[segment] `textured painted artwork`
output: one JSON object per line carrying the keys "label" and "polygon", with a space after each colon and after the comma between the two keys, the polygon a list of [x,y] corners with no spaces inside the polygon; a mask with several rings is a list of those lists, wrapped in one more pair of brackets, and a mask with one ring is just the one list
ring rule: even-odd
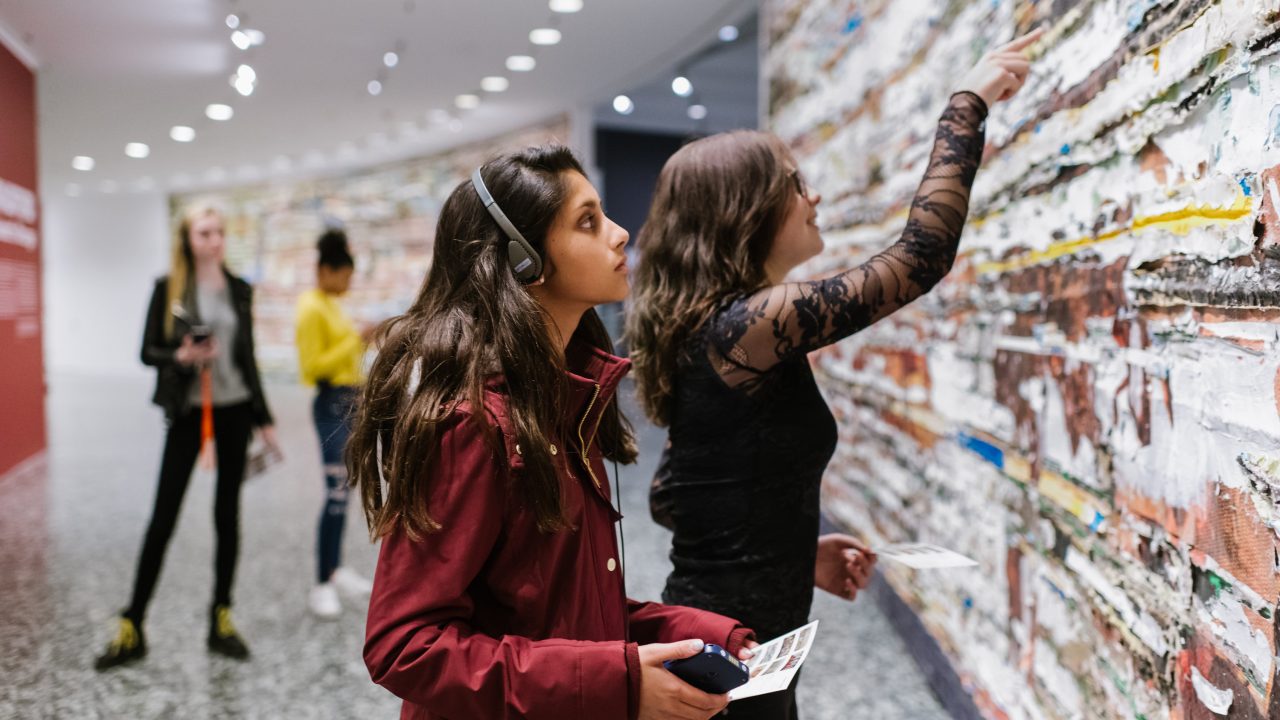
{"label": "textured painted artwork", "polygon": [[827,512],[873,542],[930,542],[977,559],[979,568],[922,573],[886,566],[887,577],[947,653],[982,713],[993,718],[1280,718],[1277,603],[1280,589],[1280,0],[878,0],[778,0],[766,3],[771,128],[789,142],[810,182],[826,196],[820,212],[829,250],[807,270],[815,274],[845,267],[896,240],[924,166],[937,118],[958,78],[985,49],[1037,25],[1047,28],[1028,87],[988,118],[986,151],[956,267],[942,285],[903,312],[815,358],[822,384],[841,423],[842,443],[823,488]]}
{"label": "textured painted artwork", "polygon": [[347,230],[356,265],[351,290],[343,302],[356,322],[376,322],[407,309],[420,288],[431,257],[437,215],[449,193],[481,163],[502,151],[569,138],[569,119],[562,117],[548,123],[434,155],[381,166],[342,176],[297,182],[256,185],[215,192],[175,196],[170,202],[176,219],[190,206],[211,204],[227,213],[227,264],[255,284],[255,329],[262,372],[281,379],[297,375],[294,316],[297,296],[315,286],[316,240],[326,227],[337,226]]}

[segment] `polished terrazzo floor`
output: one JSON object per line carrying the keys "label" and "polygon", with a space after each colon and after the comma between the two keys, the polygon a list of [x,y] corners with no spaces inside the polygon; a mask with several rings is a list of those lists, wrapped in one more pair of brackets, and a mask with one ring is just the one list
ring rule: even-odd
{"label": "polished terrazzo floor", "polygon": [[[147,621],[148,657],[139,664],[99,675],[91,665],[113,632],[112,618],[127,601],[137,553],[153,499],[163,431],[160,413],[148,404],[150,381],[146,376],[105,378],[58,376],[51,379],[48,420],[50,449],[45,461],[0,480],[0,718],[397,718],[400,701],[370,682],[360,656],[365,606],[349,601],[341,619],[326,623],[306,612],[306,596],[313,580],[315,521],[323,496],[318,453],[305,390],[286,386],[269,388],[287,460],[268,474],[248,482],[242,496],[242,550],[235,592],[235,618],[254,655],[246,664],[208,655],[204,646],[213,576],[212,476],[199,470],[192,480]],[[899,640],[869,599],[850,605],[821,595],[813,612],[823,623],[798,696],[805,720],[860,718],[929,720],[946,717]],[[622,471],[629,593],[636,598],[657,598],[669,566],[666,556],[669,535],[648,519],[646,490],[661,433],[642,428],[642,463]],[[376,557],[358,513],[350,516],[344,551],[346,564],[371,578]]]}

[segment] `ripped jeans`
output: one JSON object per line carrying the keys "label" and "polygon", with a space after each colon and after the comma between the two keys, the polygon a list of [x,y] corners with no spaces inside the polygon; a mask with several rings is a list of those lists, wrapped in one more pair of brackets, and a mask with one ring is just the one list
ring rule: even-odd
{"label": "ripped jeans", "polygon": [[345,447],[349,436],[354,404],[358,395],[358,388],[350,386],[335,386],[322,382],[317,385],[317,393],[313,405],[313,416],[321,447],[327,493],[318,528],[318,582],[325,583],[340,564],[342,539],[345,523],[349,491],[348,474],[344,458]]}

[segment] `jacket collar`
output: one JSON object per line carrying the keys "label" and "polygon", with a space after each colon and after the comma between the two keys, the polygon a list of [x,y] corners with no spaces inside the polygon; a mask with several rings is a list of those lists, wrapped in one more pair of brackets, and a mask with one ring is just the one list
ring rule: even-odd
{"label": "jacket collar", "polygon": [[[575,335],[566,349],[566,375],[569,385],[569,396],[564,418],[571,437],[563,438],[562,442],[580,443],[577,436],[580,429],[583,445],[589,444],[597,431],[604,411],[613,400],[619,384],[631,368],[631,361],[608,353]],[[511,433],[506,414],[504,385],[506,380],[500,375],[494,375],[486,383],[490,398],[485,402],[506,435]],[[523,467],[523,461],[513,441],[508,448],[508,462],[513,469]]]}
{"label": "jacket collar", "polygon": [[566,373],[570,386],[570,398],[567,410],[571,419],[584,421],[587,429],[594,430],[604,409],[614,398],[619,384],[631,368],[631,361],[613,355],[575,336],[566,349]]}

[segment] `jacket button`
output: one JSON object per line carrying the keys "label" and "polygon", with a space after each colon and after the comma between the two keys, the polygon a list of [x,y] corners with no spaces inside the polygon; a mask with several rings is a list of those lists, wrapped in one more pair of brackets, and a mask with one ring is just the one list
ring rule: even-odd
{"label": "jacket button", "polygon": [[551,455],[555,456],[558,454],[558,450],[555,444],[553,443],[554,444],[550,444],[550,451]]}
{"label": "jacket button", "polygon": [[617,564],[614,558],[610,558],[607,562],[606,566],[609,572],[615,571]]}

